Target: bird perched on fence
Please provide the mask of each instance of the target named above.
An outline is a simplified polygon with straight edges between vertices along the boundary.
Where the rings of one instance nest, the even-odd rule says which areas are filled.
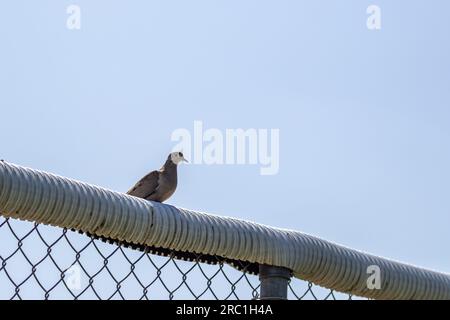
[[[126,194],[158,202],[163,202],[172,196],[176,189],[177,185],[177,165],[182,162],[188,162],[184,157],[183,152],[172,152],[168,157],[164,165],[158,170],[152,171],[136,183]]]

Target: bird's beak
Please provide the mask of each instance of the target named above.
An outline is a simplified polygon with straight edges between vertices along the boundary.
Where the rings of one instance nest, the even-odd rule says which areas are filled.
[[[189,161],[183,157],[182,160],[187,163],[189,163]]]

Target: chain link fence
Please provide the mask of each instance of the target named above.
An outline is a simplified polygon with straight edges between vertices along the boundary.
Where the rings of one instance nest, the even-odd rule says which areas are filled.
[[[105,243],[82,234],[65,229],[0,217],[0,299],[131,299],[136,300],[175,299],[240,300],[259,299],[259,277],[249,273],[244,265],[241,272],[219,260],[215,264],[207,264],[200,262],[201,256],[191,262],[175,259],[172,253],[167,256],[159,256],[118,245]],[[352,296],[315,286],[311,283],[292,278],[288,290],[288,299],[330,299],[352,299]]]

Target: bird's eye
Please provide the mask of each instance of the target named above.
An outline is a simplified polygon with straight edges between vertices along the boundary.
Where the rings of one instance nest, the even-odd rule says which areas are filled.
[[[181,157],[183,157],[183,153],[181,152],[180,152],[177,154]]]

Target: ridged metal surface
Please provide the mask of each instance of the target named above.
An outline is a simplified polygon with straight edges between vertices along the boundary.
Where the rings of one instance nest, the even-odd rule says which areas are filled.
[[[6,163],[0,161],[0,211],[3,216],[42,223],[65,228],[73,229],[115,241],[162,251],[173,250],[189,258],[189,253],[202,254],[206,257],[221,257],[232,263],[242,261],[255,265],[262,264],[284,267],[292,270],[294,276],[334,290],[375,299],[450,299],[450,275],[420,268],[368,254],[323,240],[300,232],[276,228],[238,219],[213,215],[174,207],[169,205],[150,202],[123,194],[54,175]],[[367,268],[373,265],[379,266],[381,270],[381,289],[368,290],[367,285]]]

